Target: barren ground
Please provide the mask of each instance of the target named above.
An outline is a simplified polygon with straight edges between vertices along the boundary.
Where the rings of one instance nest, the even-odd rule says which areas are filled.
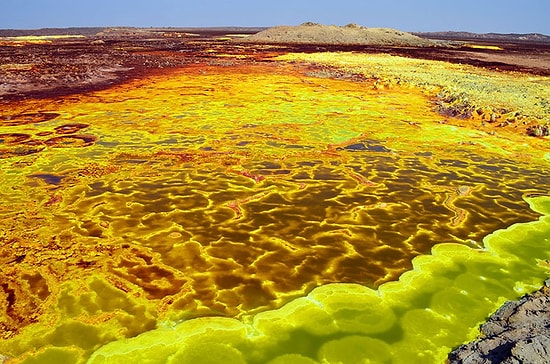
[[[499,46],[501,50],[476,48],[458,43],[451,47],[406,47],[315,44],[256,44],[252,42],[241,43],[237,37],[229,41],[232,35],[223,30],[204,30],[196,29],[196,33],[180,32],[139,32],[131,34],[121,31],[105,32],[78,38],[62,38],[48,40],[44,42],[0,38],[0,100],[10,100],[76,93],[88,90],[103,88],[159,69],[175,67],[200,62],[215,62],[216,55],[223,54],[237,56],[244,62],[268,61],[273,55],[291,52],[350,51],[369,53],[384,53],[415,58],[445,61],[472,65],[505,71],[517,71],[540,75],[550,75],[550,43],[490,43],[476,42],[478,46]]]

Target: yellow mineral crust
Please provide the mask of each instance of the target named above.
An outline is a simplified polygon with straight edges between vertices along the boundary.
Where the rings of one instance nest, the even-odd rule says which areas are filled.
[[[476,124],[469,124],[470,128],[484,123],[505,126],[511,124],[524,131],[527,125],[537,123],[546,124],[550,118],[550,109],[547,101],[550,97],[550,77],[538,76],[513,72],[497,72],[468,65],[403,57],[386,54],[361,54],[350,52],[325,52],[321,53],[289,53],[276,58],[280,60],[296,62],[307,62],[362,75],[374,81],[374,88],[387,88],[393,85],[405,85],[417,87],[436,97],[436,110],[451,116],[476,120]]]
[[[0,37],[0,46],[12,46],[19,47],[31,44],[50,44],[54,40],[65,39],[82,38],[86,37],[82,35],[60,35],[38,36],[34,36],[26,36],[4,37]]]
[[[499,51],[504,49],[498,46],[490,45],[471,44],[465,44],[464,46],[475,49],[484,49],[493,50],[497,50]]]

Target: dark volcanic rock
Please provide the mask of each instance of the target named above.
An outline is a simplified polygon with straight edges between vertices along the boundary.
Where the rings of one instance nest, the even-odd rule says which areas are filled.
[[[462,364],[531,363],[536,364],[550,363],[550,281],[547,281],[542,289],[532,294],[524,296],[521,300],[506,303],[480,328],[481,336],[477,341],[463,345],[449,355],[449,363],[454,364],[464,363]]]

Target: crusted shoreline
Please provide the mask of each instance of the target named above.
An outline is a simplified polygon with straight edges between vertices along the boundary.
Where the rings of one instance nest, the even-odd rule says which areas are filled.
[[[472,363],[481,364],[504,363],[546,363],[550,355],[550,278],[540,290],[527,295],[516,301],[508,301],[495,312],[480,328],[480,338],[473,342],[462,345],[449,355],[448,364],[465,364]]]

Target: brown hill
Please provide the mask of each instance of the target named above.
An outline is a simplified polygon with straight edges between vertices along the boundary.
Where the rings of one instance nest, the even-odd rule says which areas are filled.
[[[328,26],[314,23],[305,23],[298,26],[280,26],[269,28],[244,39],[244,41],[256,43],[319,44],[350,45],[402,46],[414,46],[414,47],[434,45],[434,42],[408,33],[393,29],[385,28],[370,28],[364,27],[354,24],[350,24],[342,27],[331,25]]]

